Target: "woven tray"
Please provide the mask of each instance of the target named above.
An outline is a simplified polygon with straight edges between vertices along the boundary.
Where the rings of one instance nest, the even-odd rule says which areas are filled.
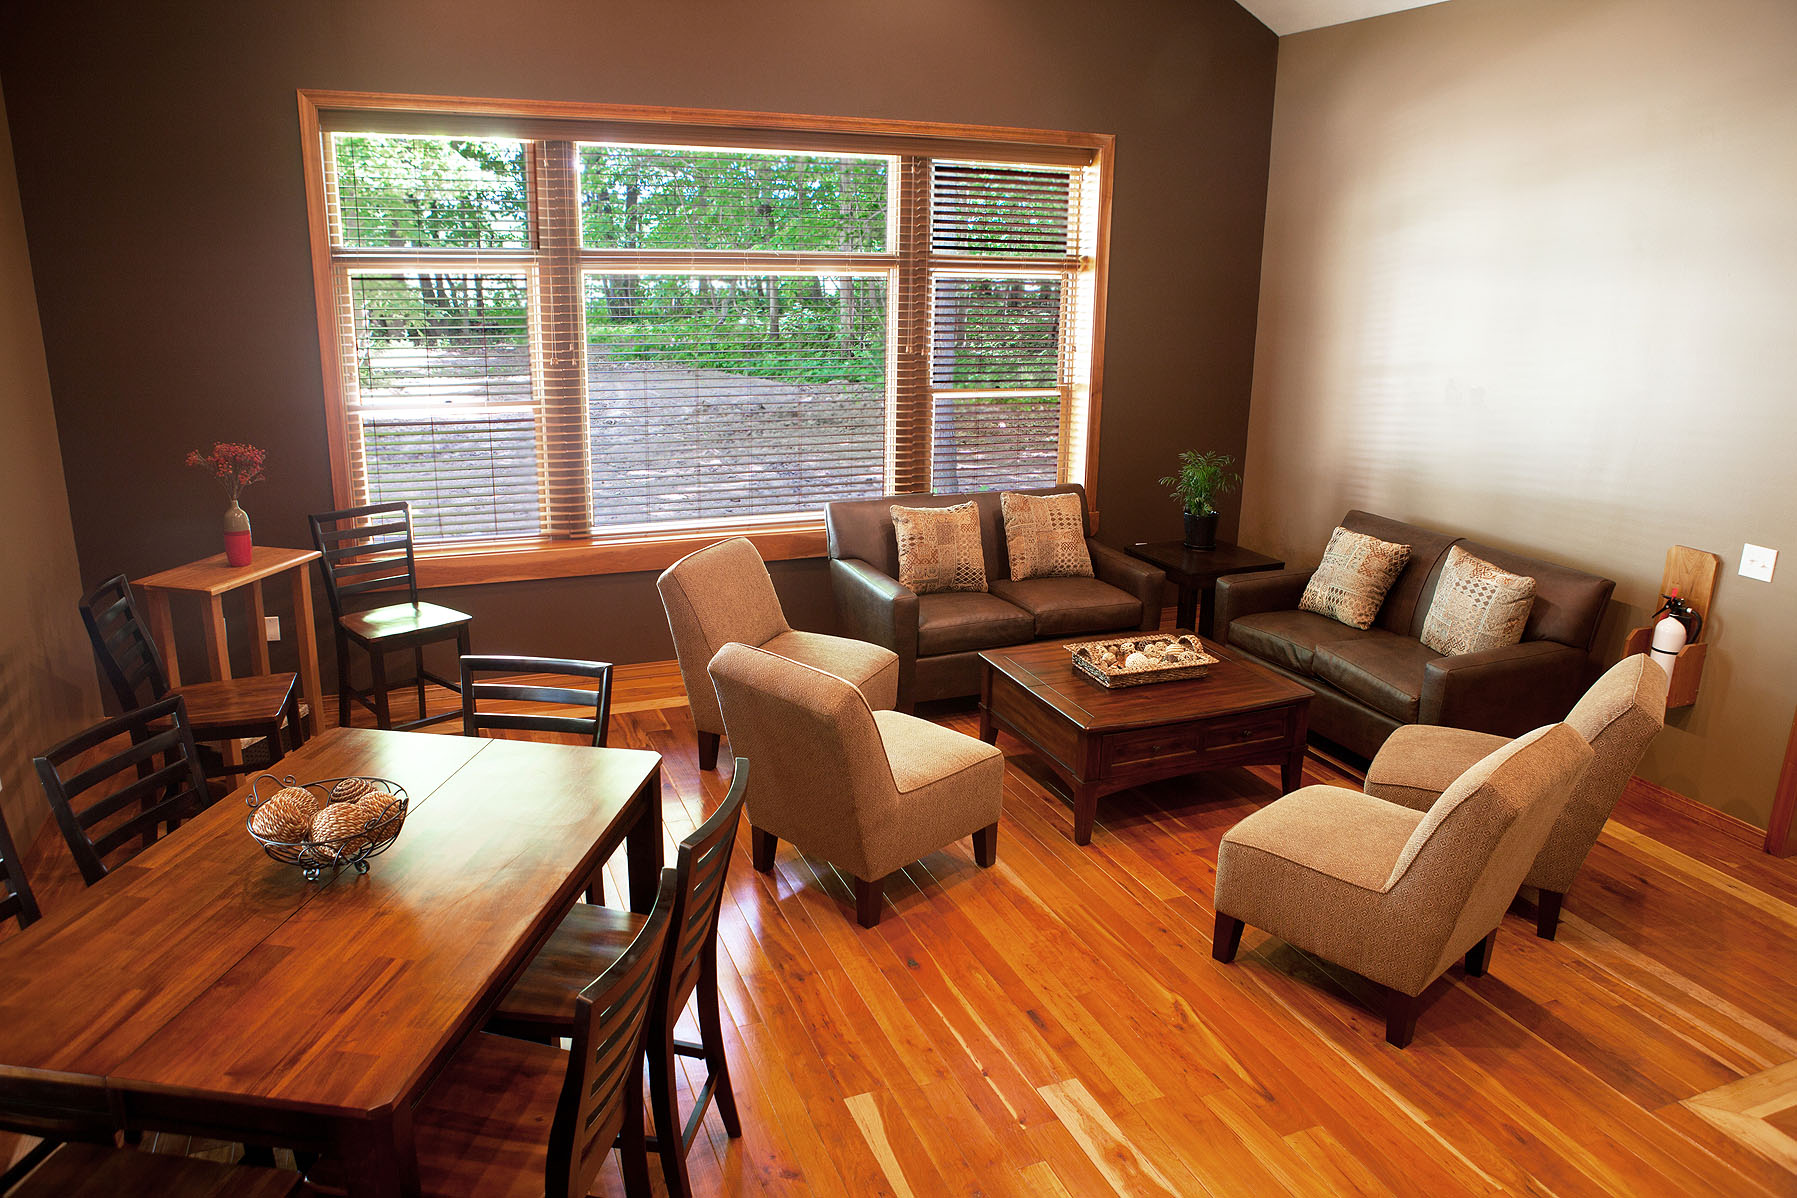
[[[1217,660],[1205,651],[1197,636],[1158,633],[1098,641],[1067,644],[1073,666],[1100,685],[1109,688],[1124,687],[1202,677]],[[1128,659],[1138,656],[1133,665]]]

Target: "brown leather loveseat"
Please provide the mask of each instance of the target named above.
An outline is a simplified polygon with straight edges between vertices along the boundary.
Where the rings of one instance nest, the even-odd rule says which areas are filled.
[[[1372,628],[1360,630],[1298,607],[1313,569],[1228,576],[1218,580],[1215,593],[1214,638],[1312,689],[1309,729],[1370,759],[1393,731],[1405,724],[1445,725],[1512,737],[1563,719],[1582,694],[1594,669],[1588,655],[1614,584],[1611,580],[1355,509],[1340,522],[1350,530],[1412,547],[1408,562],[1387,593]],[[1444,657],[1419,640],[1443,563],[1454,544],[1506,571],[1535,578],[1536,592],[1521,642],[1507,648]]]
[[[956,495],[904,494],[825,504],[830,571],[839,620],[844,634],[886,647],[899,655],[898,708],[906,711],[917,701],[978,694],[980,685],[979,651],[1039,639],[1159,628],[1162,608],[1163,571],[1091,539],[1090,510],[1086,509],[1085,531],[1095,577],[1050,577],[1011,581],[999,491]],[[971,501],[977,504],[988,592],[916,593],[899,583],[898,547],[890,507],[947,507]],[[1085,508],[1084,490],[1076,483],[1046,488],[1014,490],[1032,496],[1077,492]]]

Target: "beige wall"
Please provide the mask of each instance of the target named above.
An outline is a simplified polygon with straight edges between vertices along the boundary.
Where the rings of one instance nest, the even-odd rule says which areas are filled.
[[[74,604],[81,594],[72,529],[4,106],[0,100],[0,548],[0,784],[0,807],[16,840],[27,844],[49,812],[30,766],[30,756],[69,734],[100,709],[92,658]]]
[[[1243,520],[1245,542],[1311,563],[1340,513],[1356,505],[1603,572],[1619,584],[1599,648],[1613,661],[1623,632],[1654,607],[1666,547],[1681,542],[1722,555],[1708,671],[1696,707],[1673,713],[1642,771],[1650,779],[1763,827],[1797,696],[1797,27],[1797,4],[1780,0],[1454,0],[1445,4],[1281,40]],[[1773,585],[1735,576],[1743,540],[1783,550]]]

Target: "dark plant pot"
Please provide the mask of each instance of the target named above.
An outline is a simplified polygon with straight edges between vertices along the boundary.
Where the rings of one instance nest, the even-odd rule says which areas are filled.
[[[1184,514],[1184,547],[1200,550],[1214,550],[1216,545],[1219,517],[1217,513],[1206,515],[1195,515],[1188,512]]]

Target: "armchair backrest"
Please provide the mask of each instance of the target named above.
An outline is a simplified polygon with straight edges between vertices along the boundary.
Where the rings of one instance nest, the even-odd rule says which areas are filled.
[[[1503,746],[1471,767],[1444,792],[1425,815],[1401,853],[1386,884],[1386,891],[1412,901],[1418,914],[1412,930],[1418,942],[1439,957],[1453,956],[1443,946],[1459,944],[1471,933],[1474,940],[1497,925],[1594,755],[1590,747],[1572,727],[1559,723],[1538,729]],[[1440,959],[1430,978],[1446,966]]]
[[[750,761],[753,767],[744,802],[752,825],[852,870],[865,861],[863,829],[891,823],[897,812],[897,790],[876,721],[859,689],[844,679],[750,646],[734,643],[723,646],[709,664],[733,753]]]
[[[666,569],[657,579],[682,675],[697,726],[702,731],[721,732],[721,717],[707,666],[720,648],[732,642],[758,646],[790,630],[770,575],[752,541],[736,536],[691,553]]]
[[[1565,720],[1594,749],[1592,763],[1554,826],[1526,881],[1563,894],[1568,889],[1653,738],[1662,729],[1669,681],[1666,672],[1643,653],[1624,658],[1599,678],[1574,707]]]
[[[899,573],[897,544],[890,508],[894,506],[940,508],[974,501],[979,512],[983,553],[988,581],[1009,578],[1008,552],[1005,540],[999,490],[962,494],[895,494],[867,500],[839,501],[825,504],[825,520],[829,556],[834,559],[860,559],[896,579]],[[1036,495],[1075,493],[1081,495],[1086,535],[1091,536],[1090,510],[1081,484],[1071,483],[1042,488],[1007,488],[1014,493]]]

